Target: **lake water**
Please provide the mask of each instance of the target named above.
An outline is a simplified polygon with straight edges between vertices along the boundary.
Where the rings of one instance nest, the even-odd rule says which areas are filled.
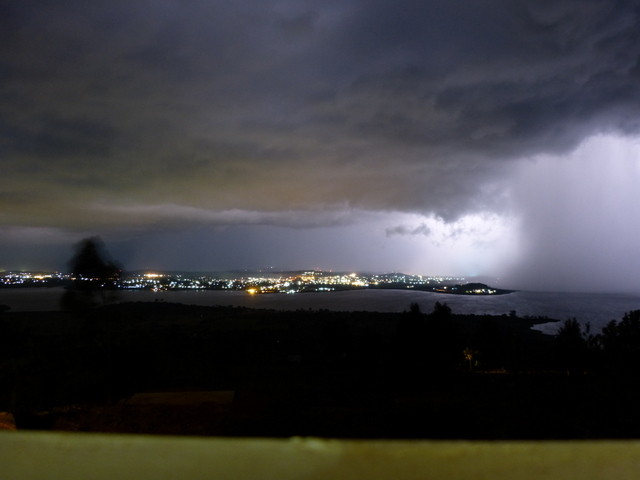
[[[400,312],[408,309],[411,303],[419,304],[423,312],[430,312],[435,302],[447,303],[454,313],[503,315],[515,310],[518,316],[545,316],[551,319],[564,320],[575,317],[582,323],[591,323],[593,331],[597,331],[609,321],[621,319],[625,312],[640,309],[640,294],[602,294],[535,292],[522,291],[500,296],[460,296],[409,290],[375,290],[371,289],[315,293],[250,295],[241,291],[180,291],[158,292],[131,290],[119,291],[117,302],[160,301],[209,306],[226,305],[285,310],[310,309],[314,310]],[[10,305],[12,311],[39,311],[58,310],[60,298],[64,290],[60,288],[27,288],[23,289],[0,289],[0,304]],[[540,325],[536,328],[547,333],[554,333],[557,327],[555,323]]]

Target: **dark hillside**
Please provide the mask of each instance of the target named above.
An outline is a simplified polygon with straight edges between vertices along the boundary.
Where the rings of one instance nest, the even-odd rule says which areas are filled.
[[[34,428],[213,435],[272,436],[310,435],[336,437],[419,438],[567,438],[640,436],[640,417],[629,408],[638,399],[628,379],[613,380],[596,369],[565,368],[556,339],[530,329],[537,321],[509,316],[458,316],[439,303],[428,316],[413,305],[406,313],[253,310],[233,307],[201,307],[159,303],[133,303],[74,312],[4,313],[0,318],[4,347],[0,355],[0,409],[14,412],[19,428]],[[595,415],[602,405],[613,407]]]

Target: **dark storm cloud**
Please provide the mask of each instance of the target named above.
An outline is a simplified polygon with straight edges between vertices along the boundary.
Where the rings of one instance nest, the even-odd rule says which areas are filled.
[[[401,3],[372,10],[373,20],[364,18],[360,31],[368,30],[381,42],[365,41],[365,45],[374,45],[376,51],[388,54],[398,50],[401,61],[408,67],[382,68],[382,72],[363,79],[358,88],[371,94],[362,96],[366,100],[388,99],[388,104],[378,103],[361,123],[377,134],[421,142],[430,147],[437,146],[449,150],[512,156],[573,147],[582,136],[596,129],[610,128],[637,129],[637,122],[630,113],[637,109],[638,91],[636,73],[639,49],[636,6],[607,2],[449,2],[445,5],[437,2],[427,2],[405,9]],[[382,32],[392,32],[389,38],[379,37]],[[628,115],[619,115],[626,108]]]
[[[254,210],[305,209],[320,204],[336,209],[345,204],[364,209],[431,211],[450,219],[466,211],[495,207],[483,186],[502,174],[503,160],[542,152],[565,151],[596,130],[638,130],[640,33],[636,27],[638,8],[635,2],[580,1],[548,2],[410,2],[358,1],[346,2],[166,2],[42,2],[5,6],[2,49],[3,170],[14,185],[35,184],[42,188],[64,188],[84,202],[117,200],[142,205],[173,203],[213,210],[235,208]]]
[[[579,0],[386,1],[366,0],[313,2],[309,0],[241,1],[38,1],[0,4],[0,220],[4,225],[70,228],[198,224],[323,226],[353,221],[366,211],[411,212],[455,222],[467,213],[502,212],[519,207],[508,202],[513,173],[522,158],[545,154],[565,154],[596,133],[637,134],[640,127],[640,6],[637,1]],[[388,236],[424,235],[418,224],[386,228]],[[543,222],[526,221],[529,229],[543,228]]]

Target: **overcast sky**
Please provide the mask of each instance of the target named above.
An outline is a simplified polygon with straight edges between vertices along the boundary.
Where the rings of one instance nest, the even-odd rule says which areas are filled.
[[[0,269],[64,269],[76,240],[100,234],[112,255],[129,269],[316,268],[498,277],[504,287],[574,290],[640,290],[640,1],[595,0],[395,0],[258,0],[216,1],[32,0],[0,2]]]

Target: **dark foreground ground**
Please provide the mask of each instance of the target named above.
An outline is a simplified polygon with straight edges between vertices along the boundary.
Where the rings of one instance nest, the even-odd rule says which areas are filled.
[[[31,429],[234,436],[312,436],[354,438],[527,439],[602,438],[640,438],[640,390],[634,369],[620,369],[586,356],[582,350],[529,329],[537,320],[513,317],[455,316],[445,307],[426,315],[414,309],[404,314],[313,311],[282,312],[228,307],[195,307],[172,304],[119,304],[81,312],[5,313],[0,316],[0,410],[13,412],[18,429]]]

